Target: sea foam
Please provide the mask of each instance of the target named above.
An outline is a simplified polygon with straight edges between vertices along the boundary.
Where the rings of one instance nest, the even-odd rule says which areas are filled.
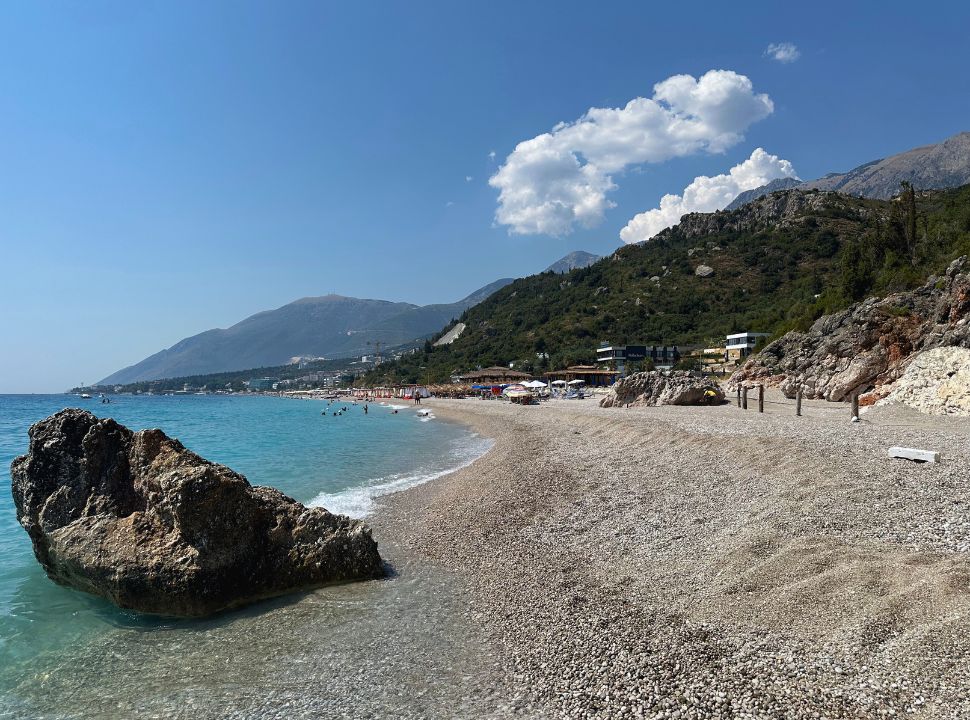
[[[370,483],[334,493],[320,493],[307,504],[311,507],[322,507],[333,513],[347,515],[353,518],[363,518],[373,513],[380,506],[375,500],[380,497],[428,482],[469,466],[488,451],[495,444],[492,439],[476,436],[459,451],[451,453],[454,464],[442,469],[429,469],[407,473],[395,474],[373,479]]]

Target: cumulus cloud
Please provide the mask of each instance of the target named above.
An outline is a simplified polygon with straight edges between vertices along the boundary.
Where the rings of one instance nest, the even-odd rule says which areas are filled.
[[[467,175],[465,176],[465,180],[466,182],[470,182],[474,179],[473,176]]]
[[[797,60],[800,56],[800,51],[793,43],[787,42],[769,44],[764,53],[764,55],[782,63],[791,63]]]
[[[488,156],[490,160],[494,161],[496,157],[496,151],[494,150],[490,150],[488,154]]]
[[[756,148],[749,158],[731,168],[728,173],[715,176],[700,176],[694,179],[680,195],[668,194],[663,196],[658,207],[636,215],[620,232],[621,239],[628,244],[648,240],[662,230],[677,224],[682,216],[691,212],[711,212],[725,208],[741,192],[759,187],[774,179],[787,177],[798,178],[791,163],[767,152],[761,148]]]
[[[602,221],[605,211],[615,205],[606,196],[615,186],[613,175],[629,167],[645,163],[655,163],[700,152],[719,153],[741,141],[743,132],[752,124],[773,112],[773,103],[766,94],[755,94],[750,79],[733,71],[711,70],[699,78],[688,75],[672,76],[654,86],[652,98],[636,97],[621,108],[592,108],[576,121],[559,123],[551,131],[519,143],[488,182],[499,191],[496,222],[509,228],[511,234],[545,234],[559,236],[570,233],[576,225],[593,227]]]

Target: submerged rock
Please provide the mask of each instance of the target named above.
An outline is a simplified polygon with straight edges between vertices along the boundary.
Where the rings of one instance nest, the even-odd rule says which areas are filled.
[[[717,382],[711,379],[698,378],[686,371],[672,371],[668,373],[657,371],[635,373],[617,381],[608,394],[599,404],[603,407],[617,407],[629,405],[639,406],[648,405],[695,405],[718,404],[724,400],[724,394]]]
[[[30,427],[30,453],[12,461],[12,489],[19,522],[29,534],[36,557],[53,581],[109,599],[120,607],[147,613],[186,617],[203,616],[265,598],[328,584],[381,577],[384,567],[369,529],[363,523],[316,508],[307,508],[275,489],[250,485],[244,476],[196,455],[159,430],[132,431],[110,419],[99,419],[84,410],[66,409]]]

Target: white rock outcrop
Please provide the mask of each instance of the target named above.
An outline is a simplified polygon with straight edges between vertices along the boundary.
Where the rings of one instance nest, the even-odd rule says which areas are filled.
[[[904,404],[926,414],[970,416],[970,349],[959,347],[940,347],[921,352],[912,359],[902,376],[894,383],[888,396],[877,404]]]

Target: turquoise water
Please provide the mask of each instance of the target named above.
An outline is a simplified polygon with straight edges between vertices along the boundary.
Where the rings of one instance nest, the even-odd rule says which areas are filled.
[[[330,408],[326,402],[263,397],[195,396],[115,396],[110,403],[63,396],[0,396],[0,480],[6,488],[0,495],[0,699],[0,716],[17,716],[18,703],[25,702],[36,712],[37,697],[24,698],[55,677],[64,680],[65,666],[71,666],[73,693],[100,681],[76,668],[94,656],[102,659],[105,642],[121,660],[137,650],[149,673],[164,662],[161,649],[178,637],[181,649],[234,625],[239,629],[259,616],[260,609],[211,624],[163,622],[119,611],[105,601],[58,586],[48,580],[34,558],[26,534],[18,524],[9,490],[9,462],[27,449],[27,427],[66,406],[83,406],[99,416],[109,416],[134,429],[158,427],[200,455],[243,473],[254,484],[273,485],[299,501],[362,517],[378,506],[381,494],[412,485],[472,461],[486,450],[489,443],[460,426],[417,416],[413,408],[402,406],[397,414],[389,407],[371,404],[368,415],[350,401],[338,401]],[[64,707],[51,709],[50,717],[75,717],[66,698]],[[161,716],[179,716],[175,709],[161,701]],[[300,622],[316,622],[320,612],[300,615]],[[328,590],[334,598],[363,590]],[[130,672],[138,671],[134,655],[124,663]],[[347,406],[347,412],[335,418],[332,411]],[[384,589],[381,602],[390,602]]]

